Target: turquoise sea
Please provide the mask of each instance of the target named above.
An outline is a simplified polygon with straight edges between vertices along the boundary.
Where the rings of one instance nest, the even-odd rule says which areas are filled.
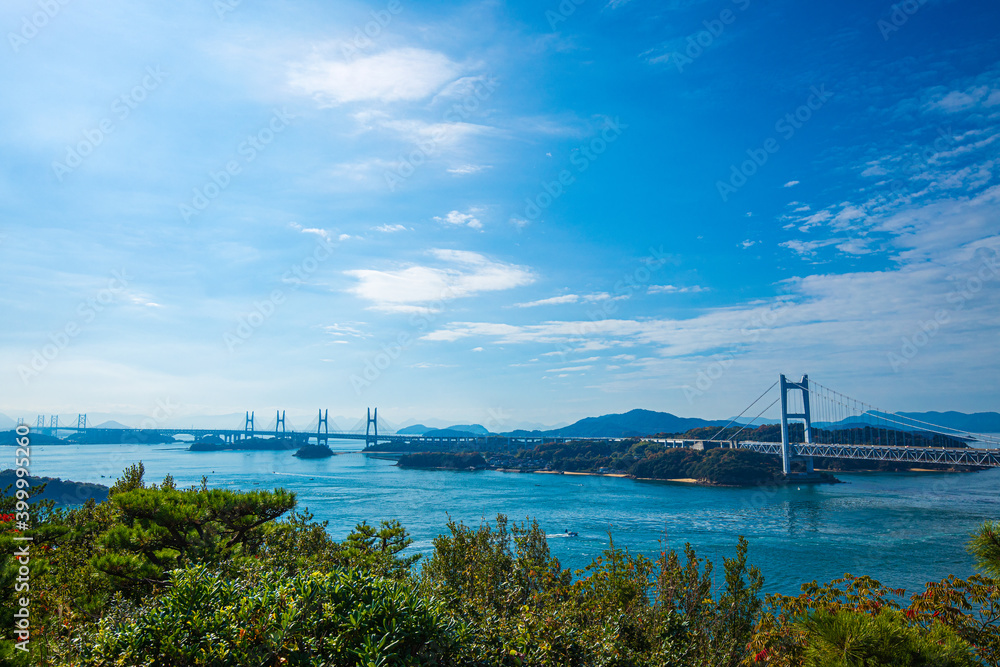
[[[435,536],[445,531],[448,517],[474,524],[503,512],[512,519],[536,518],[550,538],[551,551],[568,567],[581,568],[608,546],[609,529],[617,545],[652,557],[665,545],[677,549],[690,541],[700,555],[718,560],[733,553],[738,534],[749,538],[751,559],[765,574],[767,592],[797,593],[799,584],[815,579],[825,581],[850,573],[872,575],[887,584],[912,590],[951,573],[967,577],[974,569],[964,546],[969,534],[985,519],[1000,519],[1000,468],[976,473],[892,473],[838,474],[845,484],[758,489],[725,489],[592,476],[409,470],[397,468],[392,461],[361,455],[359,441],[330,442],[341,455],[321,460],[298,460],[288,452],[187,452],[185,444],[32,446],[31,474],[110,485],[125,467],[141,459],[149,481],[159,481],[169,472],[182,487],[199,483],[204,474],[212,487],[248,490],[281,487],[297,492],[300,508],[308,508],[317,519],[329,521],[329,532],[339,540],[362,520],[399,519],[412,535],[416,552],[429,553]],[[567,530],[576,531],[579,537],[555,536]]]

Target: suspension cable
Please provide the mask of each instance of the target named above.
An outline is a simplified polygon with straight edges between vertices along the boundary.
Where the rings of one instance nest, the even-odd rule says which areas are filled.
[[[991,444],[1000,445],[1000,440],[987,435],[953,427],[942,426],[897,413],[888,412],[877,409],[868,404],[839,393],[815,381],[811,381],[809,391],[818,397],[837,404],[845,408],[849,411],[859,412],[859,420],[867,414],[877,420],[879,419],[917,431],[928,432],[946,437],[968,439]],[[823,396],[812,390],[813,386],[821,388],[846,401],[852,402],[857,405],[852,406],[836,398],[828,396]],[[908,421],[930,427],[922,429]],[[897,418],[892,420],[888,415]]]
[[[728,428],[741,417],[772,389],[779,383],[776,381],[750,404],[738,415],[734,418],[725,426],[718,431],[710,440],[714,440],[717,436]]]
[[[731,436],[730,440],[734,440],[736,437],[738,435],[755,421],[768,410],[772,407],[779,401],[781,397],[779,396],[768,406],[763,410],[749,422],[745,425],[732,436]]]

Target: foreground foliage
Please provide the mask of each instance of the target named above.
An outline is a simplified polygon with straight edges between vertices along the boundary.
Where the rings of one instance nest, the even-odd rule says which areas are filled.
[[[173,572],[169,588],[160,598],[129,613],[103,620],[82,660],[82,664],[133,666],[193,667],[212,665],[326,665],[333,667],[360,665],[432,664],[451,655],[455,637],[452,623],[444,618],[441,602],[420,596],[411,583],[384,578],[357,570],[341,569],[328,574],[317,572],[286,577],[274,571],[256,569],[234,579],[223,577],[202,565]]]
[[[171,478],[147,486],[141,464],[128,469],[103,502],[60,511],[45,503],[33,507],[31,656],[15,650],[8,634],[0,643],[0,664],[101,666],[436,665],[482,666],[549,665],[619,667],[672,665],[709,666],[795,666],[1000,665],[1000,541],[997,523],[986,523],[969,544],[981,573],[965,580],[951,577],[910,595],[863,576],[803,585],[801,596],[761,596],[763,577],[748,561],[749,543],[741,537],[732,558],[723,558],[720,574],[688,544],[680,554],[665,548],[655,560],[617,548],[609,535],[609,547],[585,569],[570,573],[551,555],[544,533],[536,522],[516,524],[500,514],[494,523],[469,526],[451,521],[418,571],[418,556],[406,553],[411,541],[399,522],[361,523],[340,543],[306,511],[295,511],[295,495],[282,490],[243,493],[198,487],[178,489]],[[8,556],[0,563],[0,610],[9,624],[18,605],[12,589],[20,566]],[[13,553],[13,525],[3,524],[0,547]],[[15,506],[9,491],[0,500],[0,509]]]

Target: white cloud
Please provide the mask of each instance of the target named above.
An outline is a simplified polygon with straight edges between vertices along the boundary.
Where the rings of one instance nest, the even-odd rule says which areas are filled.
[[[795,186],[799,184],[801,182],[797,180],[793,180],[785,183],[783,187],[786,188],[790,188]]]
[[[666,293],[699,293],[709,291],[709,288],[698,285],[680,287],[667,284],[669,285],[649,285],[648,290],[649,294]]]
[[[489,126],[463,122],[450,122],[430,123],[419,120],[407,119],[403,120],[382,120],[378,126],[397,133],[406,141],[427,148],[426,152],[430,154],[445,148],[450,148],[454,147],[467,138],[493,131]]]
[[[330,239],[330,232],[324,229],[318,228],[305,228],[299,224],[292,221],[289,226],[298,231],[305,234],[311,234],[319,236],[325,239]]]
[[[325,332],[332,336],[337,337],[368,338],[369,336],[359,329],[351,326],[340,324],[325,325],[323,328]]]
[[[928,109],[953,113],[970,110],[980,106],[987,108],[1000,104],[1000,88],[992,87],[997,84],[994,81],[993,85],[988,84],[972,86],[963,91],[955,90],[937,98],[928,105]]]
[[[568,294],[566,295],[558,296],[534,301],[515,304],[515,307],[524,308],[572,303],[576,303],[579,302],[580,298],[577,294]]]
[[[466,175],[476,173],[493,167],[490,165],[478,165],[467,164],[449,168],[446,171],[453,174],[460,175]]]
[[[758,242],[759,241],[749,240],[751,239],[746,239],[740,244],[744,249],[749,248],[757,244]]]
[[[614,296],[607,292],[598,292],[582,296],[583,300],[590,302],[604,301],[608,300],[615,301],[631,298],[629,294],[623,294]]]
[[[390,312],[419,313],[438,312],[441,302],[475,295],[484,292],[505,290],[529,284],[535,279],[530,270],[525,267],[493,261],[481,254],[465,251],[436,249],[429,252],[442,266],[413,266],[393,271],[385,271],[364,269],[346,271],[345,274],[355,279],[357,284],[349,288],[349,292],[372,303],[371,308]]]
[[[791,240],[779,243],[779,246],[787,248],[801,256],[806,257],[814,256],[817,249],[839,243],[839,239],[827,239],[825,240],[806,241],[796,240]]]
[[[348,62],[329,59],[316,55],[291,67],[289,82],[292,87],[305,93],[328,105],[336,105],[348,102],[369,101],[389,102],[404,100],[413,101],[428,98],[460,74],[461,67],[440,53],[416,48],[400,48]]]
[[[476,216],[482,210],[477,208],[472,208],[465,214],[454,209],[443,217],[435,216],[434,220],[444,223],[459,226],[467,226],[474,229],[482,229],[482,223]]]
[[[528,220],[522,218],[514,217],[510,217],[510,223],[519,229],[522,229],[530,224]]]
[[[591,365],[581,365],[555,369],[549,369],[544,372],[553,373],[559,373],[580,372],[589,370],[594,367]]]
[[[386,233],[393,233],[403,231],[407,229],[404,225],[400,224],[384,224],[371,228],[375,231]]]

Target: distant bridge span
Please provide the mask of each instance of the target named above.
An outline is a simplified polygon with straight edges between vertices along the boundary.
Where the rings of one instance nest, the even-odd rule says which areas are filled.
[[[937,426],[895,413],[887,413],[815,383],[810,384],[807,375],[798,382],[791,382],[782,374],[778,381],[713,437],[705,440],[647,439],[675,447],[702,449],[716,447],[728,447],[781,456],[785,475],[791,474],[792,460],[804,460],[807,472],[812,472],[813,457],[910,463],[986,467],[1000,467],[1000,440],[952,428]],[[97,436],[114,434],[121,439],[142,442],[147,435],[190,435],[198,439],[216,435],[228,443],[253,437],[290,438],[302,442],[314,441],[325,444],[330,440],[360,440],[370,446],[382,443],[393,443],[423,447],[476,447],[486,451],[491,447],[577,441],[619,441],[625,437],[586,437],[518,435],[429,436],[379,432],[378,410],[369,409],[365,432],[329,432],[328,411],[320,411],[316,431],[285,430],[285,412],[277,412],[273,430],[255,430],[253,412],[247,412],[243,429],[149,428],[105,429],[87,426],[86,414],[79,415],[76,426],[59,425],[57,416],[52,416],[48,422],[40,414],[32,431],[54,435],[64,431]],[[781,405],[781,442],[764,442],[736,438],[779,401]],[[980,441],[992,446],[963,448],[915,446],[916,438],[911,435],[911,446],[905,444],[906,434],[911,432],[935,435],[966,441]],[[775,387],[779,386],[780,396],[746,424],[736,422]],[[802,420],[804,442],[792,442],[789,422],[792,418]],[[859,431],[873,442],[832,442],[846,433],[855,433]],[[812,421],[817,411],[825,427],[819,433],[831,442],[816,442]],[[716,437],[734,424],[742,427],[727,439],[721,440]],[[904,445],[897,444],[901,432]],[[818,405],[810,405],[811,396]]]

